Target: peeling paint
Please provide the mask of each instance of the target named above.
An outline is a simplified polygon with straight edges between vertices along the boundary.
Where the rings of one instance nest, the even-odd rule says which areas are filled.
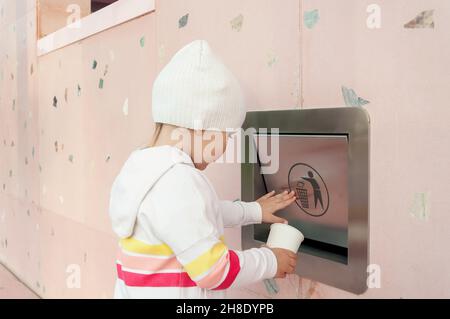
[[[267,55],[267,59],[268,59],[267,64],[270,68],[271,67],[277,62],[277,57],[273,52],[269,52]]]
[[[410,21],[408,23],[404,24],[404,28],[434,28],[434,21],[433,16],[434,10],[425,10],[427,11],[423,11]]]
[[[321,298],[321,296],[318,283],[316,281],[308,280],[310,279],[299,278],[299,293],[300,291],[299,297],[304,299]]]
[[[427,191],[429,192],[421,192],[415,193],[413,197],[413,201],[409,210],[410,215],[420,220],[425,220],[426,222],[429,218],[430,214],[429,202],[430,204],[430,198],[431,192]]]
[[[234,30],[238,32],[240,32],[242,28],[243,24],[244,16],[241,14],[237,16],[230,21],[231,27]]]
[[[127,97],[124,102],[122,107],[122,111],[125,116],[128,116],[129,112],[129,100]]]
[[[279,292],[279,288],[277,284],[275,279],[273,278],[271,279],[269,279],[263,280],[263,282],[267,292],[271,295],[274,295],[278,293]]]
[[[57,108],[57,105],[58,101],[56,96],[54,96],[53,99],[53,103],[52,103],[55,108]]]
[[[187,25],[189,16],[189,13],[187,13],[187,14],[181,17],[178,22],[178,27],[181,28],[185,27]]]
[[[142,48],[146,47],[145,46],[145,36],[142,36],[139,41],[141,49]]]
[[[96,69],[96,68],[98,64],[99,63],[95,60],[93,60],[92,65],[92,69]]]
[[[158,54],[159,62],[161,63],[163,60],[165,56],[165,46],[164,44],[160,44],[158,47]]]
[[[366,104],[370,103],[370,102],[358,96],[357,95],[353,89],[345,88],[347,87],[342,86],[342,93],[344,100],[346,106],[351,107],[360,107]]]
[[[305,11],[304,14],[303,19],[304,17],[304,23],[307,28],[311,29],[318,23],[319,19],[319,10],[317,9],[316,9],[309,11]]]
[[[112,63],[115,59],[115,54],[113,50],[110,50],[109,53],[110,60]]]
[[[103,89],[104,85],[104,81],[103,78],[100,78],[98,87],[100,88],[98,89]]]

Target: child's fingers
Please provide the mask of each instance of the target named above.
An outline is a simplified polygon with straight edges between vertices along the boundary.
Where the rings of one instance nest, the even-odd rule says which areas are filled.
[[[291,197],[283,201],[278,202],[276,206],[277,208],[277,210],[282,209],[288,206],[294,202],[297,198],[294,196],[292,197]]]
[[[279,201],[283,201],[295,196],[295,192],[293,191],[287,192],[289,191],[284,191],[284,192],[277,195],[274,197]]]
[[[286,190],[282,192],[277,194],[277,195],[274,196],[274,199],[278,200],[282,200],[284,196],[286,196],[288,193],[288,191]]]
[[[275,192],[275,190],[272,190],[272,191],[266,194],[259,199],[267,199],[273,196]]]

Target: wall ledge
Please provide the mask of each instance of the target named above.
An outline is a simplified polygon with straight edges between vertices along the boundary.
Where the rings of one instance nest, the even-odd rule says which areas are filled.
[[[155,10],[155,0],[120,0],[112,4],[81,19],[42,38],[37,41],[37,57],[42,56],[58,49],[76,42],[130,20]]]

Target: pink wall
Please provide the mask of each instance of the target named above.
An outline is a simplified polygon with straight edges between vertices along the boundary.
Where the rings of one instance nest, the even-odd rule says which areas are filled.
[[[369,29],[366,25],[368,1],[283,0],[283,5],[273,0],[192,1],[160,0],[156,2],[156,11],[40,57],[36,58],[36,25],[34,1],[0,0],[0,153],[0,259],[42,297],[108,297],[112,295],[116,241],[111,231],[107,213],[109,192],[112,181],[131,150],[147,141],[151,134],[151,87],[154,77],[180,47],[194,39],[205,38],[237,75],[245,89],[249,106],[252,110],[344,106],[341,86],[352,89],[370,103],[363,106],[370,113],[372,129],[371,164],[371,237],[370,262],[381,267],[381,288],[369,289],[362,297],[450,297],[450,255],[445,252],[450,236],[447,226],[450,222],[449,197],[444,193],[450,177],[448,144],[450,132],[445,122],[450,113],[448,108],[450,75],[449,4],[445,1],[398,0],[377,2],[381,9],[381,29]],[[297,298],[356,297],[351,294],[293,275],[289,280],[278,280],[281,290],[274,298]],[[240,197],[239,166],[232,164],[215,164],[206,170],[222,198],[234,199]],[[434,28],[407,29],[402,26],[422,11],[434,9]],[[254,298],[269,297],[262,283],[231,292],[230,296]],[[304,13],[318,9],[319,19],[310,29],[304,22]],[[240,246],[240,229],[227,231],[227,239],[235,248]],[[80,269],[81,288],[70,288],[74,270]],[[178,19],[189,13],[187,24],[180,28]],[[103,78],[103,88],[98,87]]]

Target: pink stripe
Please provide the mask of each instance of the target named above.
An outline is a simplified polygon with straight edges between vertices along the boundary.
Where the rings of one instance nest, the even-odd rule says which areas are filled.
[[[178,273],[167,273],[145,274],[131,273],[133,272],[123,271],[121,265],[117,264],[118,279],[119,278],[124,281],[127,286],[140,287],[193,287],[197,285],[189,276],[186,272]]]
[[[227,253],[219,262],[219,263],[215,265],[215,267],[212,272],[199,281],[197,283],[199,287],[205,288],[209,288],[214,286],[217,285],[223,276],[224,272],[226,269],[227,264],[229,260],[229,253]]]
[[[182,266],[176,258],[177,257],[161,258],[152,257],[144,256],[136,256],[128,255],[119,249],[118,259],[124,267],[137,269],[142,270],[155,271],[171,269],[175,270],[179,270],[183,268]]]
[[[240,263],[239,258],[236,253],[232,250],[229,250],[230,259],[229,264],[230,265],[228,273],[226,277],[222,283],[217,287],[212,290],[221,290],[229,288],[234,281],[240,270]]]

